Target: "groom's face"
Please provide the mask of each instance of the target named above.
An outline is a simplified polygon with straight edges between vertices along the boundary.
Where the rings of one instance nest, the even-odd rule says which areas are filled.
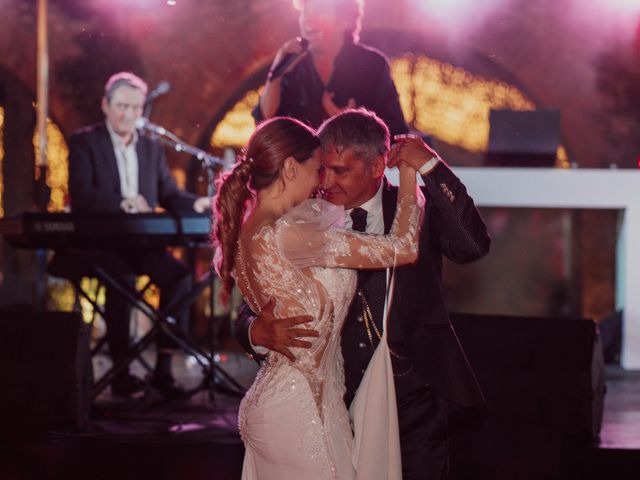
[[[384,156],[378,156],[367,165],[351,147],[345,149],[329,144],[323,148],[322,161],[324,169],[322,185],[325,199],[330,202],[342,206],[347,210],[361,205],[374,196],[379,186],[384,169]]]

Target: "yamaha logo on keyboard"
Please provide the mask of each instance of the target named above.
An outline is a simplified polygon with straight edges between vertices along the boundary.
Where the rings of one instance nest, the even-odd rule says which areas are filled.
[[[34,224],[34,231],[40,233],[66,233],[75,231],[75,227],[73,222],[42,222]]]

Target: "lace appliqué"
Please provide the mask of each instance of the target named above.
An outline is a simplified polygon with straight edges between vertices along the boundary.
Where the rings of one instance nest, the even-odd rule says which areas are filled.
[[[240,406],[239,419],[240,432],[248,452],[259,465],[262,457],[266,465],[274,458],[306,458],[313,463],[313,478],[349,478],[353,475],[351,456],[352,434],[347,411],[343,401],[344,383],[343,361],[340,349],[340,332],[355,291],[357,275],[353,268],[382,268],[393,265],[396,258],[406,262],[415,260],[422,207],[412,195],[400,200],[391,233],[385,236],[369,235],[343,230],[344,209],[320,200],[309,200],[293,209],[273,224],[262,226],[254,232],[241,232],[236,267],[237,284],[256,312],[272,298],[276,299],[275,316],[282,318],[308,314],[314,319],[306,326],[319,332],[318,338],[308,338],[312,345],[310,349],[291,348],[297,360],[293,362],[276,352],[270,352]],[[287,440],[269,446],[273,451],[263,457],[260,442],[265,436],[261,426],[268,425],[285,425]]]
[[[336,438],[336,431],[344,440],[344,445],[350,444],[351,436],[347,412],[342,398],[344,391],[344,378],[340,348],[340,332],[356,285],[356,272],[351,270],[318,268],[297,269],[286,259],[286,252],[278,248],[278,229],[290,228],[284,219],[275,226],[265,226],[249,237],[241,239],[236,264],[236,276],[239,286],[253,309],[257,311],[271,298],[277,298],[275,314],[280,317],[299,315],[312,315],[313,321],[307,326],[320,332],[320,337],[310,340],[314,343],[311,349],[291,348],[296,358],[295,364],[276,352],[270,352],[241,404],[238,418],[241,437],[247,446],[252,444],[250,419],[253,412],[271,399],[285,396],[298,406],[292,410],[294,417],[286,420],[299,423],[301,436],[298,446],[300,453],[323,464],[322,469],[327,474],[322,478],[332,478],[335,467],[333,459],[334,448],[328,438]]]

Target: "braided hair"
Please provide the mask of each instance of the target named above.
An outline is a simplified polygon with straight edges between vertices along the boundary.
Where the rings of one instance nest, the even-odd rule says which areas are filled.
[[[212,241],[216,249],[214,266],[222,282],[220,297],[225,304],[235,283],[233,273],[238,246],[238,241],[241,227],[255,203],[256,193],[278,181],[282,181],[281,173],[285,160],[290,157],[301,163],[306,162],[320,145],[318,138],[312,129],[299,121],[288,117],[275,117],[260,124],[252,135],[244,152],[232,170],[220,176],[216,182],[216,196],[214,201]]]

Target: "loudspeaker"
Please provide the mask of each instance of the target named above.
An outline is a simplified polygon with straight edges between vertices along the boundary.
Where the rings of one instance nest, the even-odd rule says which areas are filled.
[[[604,360],[606,364],[619,364],[620,362],[621,347],[622,341],[622,310],[618,310],[600,321],[598,325],[602,341],[602,348],[604,356]]]
[[[555,163],[557,150],[560,143],[560,112],[556,110],[517,111],[509,110],[491,110],[489,117],[490,126],[488,151],[485,161],[486,166],[533,167],[553,167]]]
[[[79,312],[67,312],[0,311],[0,432],[18,436],[45,432],[49,430],[76,430],[84,428],[88,421],[91,398],[92,373],[89,349],[90,327],[84,323]]]
[[[605,387],[604,382],[604,362],[596,324],[592,321],[583,319],[547,318],[460,314],[452,314],[451,320],[485,395],[486,402],[471,412],[451,413],[451,456],[468,465],[489,465],[497,469],[550,475],[558,472],[563,450],[569,445],[584,445],[596,441],[601,427]]]

